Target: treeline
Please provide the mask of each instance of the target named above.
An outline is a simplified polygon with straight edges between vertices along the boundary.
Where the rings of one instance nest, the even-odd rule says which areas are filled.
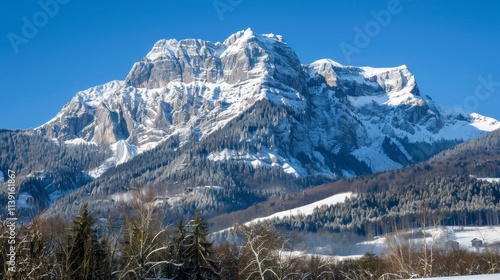
[[[50,195],[58,190],[63,193],[73,190],[82,186],[89,182],[90,178],[81,171],[91,169],[98,166],[103,160],[109,156],[110,151],[105,148],[99,148],[93,145],[69,145],[61,144],[55,141],[48,140],[30,130],[24,131],[18,131],[2,130],[0,135],[0,170],[5,175],[9,169],[16,172],[16,178],[19,183],[19,192],[26,192],[34,198],[32,205],[33,209],[43,210],[50,205]],[[5,192],[0,194],[0,202],[6,202]]]
[[[406,225],[419,223],[422,215],[426,215],[428,222],[438,221],[442,225],[500,225],[500,219],[498,215],[500,209],[500,183],[493,183],[464,176],[433,179],[418,185],[411,184],[400,188],[396,191],[360,192],[340,204],[325,206],[315,209],[312,215],[287,217],[270,221],[273,225],[289,230],[297,230],[314,231],[325,229],[334,232],[351,231],[359,234],[372,236],[379,235],[393,231],[392,224]]]
[[[6,171],[6,169],[16,170],[19,175],[27,175],[37,171],[56,172],[61,169],[66,170],[75,170],[80,171],[96,167],[105,159],[110,155],[110,151],[105,148],[101,149],[94,145],[71,145],[61,144],[54,140],[49,140],[38,135],[33,131],[28,130],[26,131],[4,131],[0,132],[0,145],[2,148],[0,152],[0,163],[1,171]]]
[[[440,249],[397,236],[387,238],[387,251],[379,256],[367,252],[361,259],[340,261],[331,256],[309,256],[293,251],[294,238],[276,229],[262,225],[235,226],[232,240],[216,246],[208,239],[209,227],[199,211],[187,223],[180,219],[175,225],[163,226],[160,213],[154,211],[154,199],[150,193],[138,189],[124,213],[125,222],[117,229],[102,218],[95,220],[84,205],[80,214],[70,222],[57,218],[36,218],[30,223],[16,228],[16,240],[15,272],[8,269],[6,257],[11,245],[5,224],[2,224],[0,261],[4,264],[0,277],[4,279],[62,279],[66,280],[127,279],[165,278],[170,279],[207,279],[236,280],[240,279],[293,280],[402,279],[420,277],[449,276],[494,273],[500,272],[500,251],[494,247],[485,249],[480,252],[473,252],[458,248]]]

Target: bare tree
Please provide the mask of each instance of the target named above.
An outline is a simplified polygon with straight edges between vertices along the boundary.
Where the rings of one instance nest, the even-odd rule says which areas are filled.
[[[20,228],[20,238],[18,250],[18,269],[15,276],[21,279],[47,279],[55,277],[54,265],[56,261],[53,252],[55,251],[56,239],[61,236],[53,234],[50,230],[51,226],[56,226],[54,220],[47,221],[38,216],[29,223]],[[54,225],[50,223],[54,221]]]
[[[261,225],[247,226],[244,225],[236,227],[236,232],[244,238],[245,243],[241,250],[239,266],[239,272],[241,279],[249,280],[258,279],[265,280],[282,279],[280,261],[280,250],[282,250],[286,241],[280,234],[275,231],[272,231],[266,227]]]
[[[382,276],[382,279],[390,279],[390,277],[396,277],[396,279],[403,279],[412,277],[418,274],[418,270],[417,266],[418,258],[417,249],[414,243],[410,240],[408,235],[399,234],[399,232],[396,228],[396,235],[386,236],[386,247],[388,251],[384,257],[389,263],[391,267],[390,271],[386,271]]]
[[[133,212],[129,214],[125,209],[125,224],[122,233],[122,242],[123,266],[120,271],[114,273],[120,273],[119,279],[142,279],[149,276],[156,276],[161,274],[161,266],[171,264],[171,260],[165,260],[163,256],[167,255],[168,246],[167,237],[168,233],[165,226],[163,227],[154,210],[154,199],[152,191],[145,191],[139,184],[135,184],[132,200],[129,204]]]

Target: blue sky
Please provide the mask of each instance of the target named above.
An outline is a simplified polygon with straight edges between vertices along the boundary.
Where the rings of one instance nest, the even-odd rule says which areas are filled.
[[[6,0],[0,4],[0,128],[25,128],[39,126],[53,117],[78,91],[116,79],[124,79],[134,62],[146,55],[156,41],[163,38],[196,38],[214,41],[222,41],[234,32],[250,27],[257,33],[280,33],[305,64],[325,57],[347,65],[386,67],[406,64],[415,75],[421,91],[430,96],[442,107],[460,106],[500,120],[500,16],[500,5],[498,1],[433,1],[429,0],[339,1],[292,1],[210,0],[122,0],[118,1],[90,0],[50,0],[30,1]]]

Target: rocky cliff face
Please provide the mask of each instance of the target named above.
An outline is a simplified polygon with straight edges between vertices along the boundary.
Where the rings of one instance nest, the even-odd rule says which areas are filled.
[[[237,160],[247,162],[249,166],[278,166],[287,172],[300,176],[318,174],[352,176],[365,172],[378,172],[422,160],[446,147],[437,143],[468,140],[500,127],[497,121],[474,114],[465,116],[449,115],[439,109],[430,98],[420,93],[414,77],[406,66],[379,68],[344,66],[326,58],[307,65],[302,65],[296,55],[281,36],[255,34],[249,29],[232,35],[221,44],[198,40],[159,40],[144,58],[135,63],[124,81],[114,81],[78,93],[55,118],[37,129],[39,134],[65,141],[79,138],[103,146],[110,146],[115,153],[114,158],[103,164],[102,168],[108,168],[156,146],[161,142],[174,136],[179,136],[182,142],[204,139],[228,125],[237,123],[242,130],[241,140],[257,145],[258,150],[236,150],[226,147],[208,152],[206,159],[214,161]],[[279,117],[267,115],[265,109],[255,109],[258,102],[266,102],[283,110]],[[255,130],[242,120],[252,114],[259,116],[259,123],[271,128],[267,130]],[[268,143],[260,142],[271,137]]]

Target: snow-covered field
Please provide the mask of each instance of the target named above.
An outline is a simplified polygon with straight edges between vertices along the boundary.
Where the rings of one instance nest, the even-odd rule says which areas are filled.
[[[276,218],[283,218],[292,215],[296,216],[301,214],[305,215],[309,215],[313,213],[313,211],[316,207],[320,207],[324,205],[332,205],[344,202],[347,197],[350,197],[354,194],[351,192],[337,194],[310,204],[295,208],[284,211],[278,212],[269,216],[265,217],[257,218],[247,223],[248,224],[255,223]]]
[[[500,242],[500,226],[476,227],[463,227],[443,227],[426,229],[426,232],[429,237],[424,238],[428,245],[435,244],[444,246],[447,241],[452,240],[458,242],[461,248],[472,250],[481,250],[489,245]],[[369,241],[359,243],[359,245],[372,245],[374,249],[379,249],[376,251],[383,251],[385,246],[386,237],[382,237]],[[471,241],[476,238],[482,241],[484,245],[483,247],[473,247]],[[414,242],[423,242],[423,239],[415,239]]]

